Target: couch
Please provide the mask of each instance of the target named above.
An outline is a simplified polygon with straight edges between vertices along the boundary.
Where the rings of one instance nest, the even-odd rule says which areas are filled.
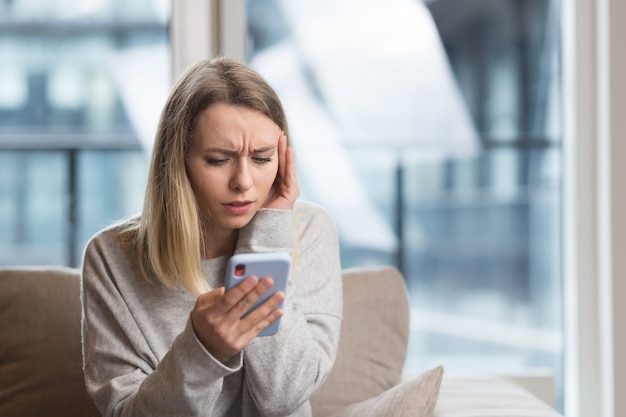
[[[512,417],[530,416],[539,417],[556,417],[560,415],[532,394],[509,379],[488,375],[462,375],[444,372],[443,366],[424,370],[420,375],[408,377],[402,373],[407,348],[409,321],[409,304],[403,277],[396,269],[389,267],[344,270],[343,274],[344,290],[344,317],[337,361],[329,377],[311,401],[315,417],[346,416],[485,417],[489,416]],[[81,365],[79,270],[54,266],[50,267],[22,267],[0,268],[0,417],[87,417],[100,415],[85,391]]]

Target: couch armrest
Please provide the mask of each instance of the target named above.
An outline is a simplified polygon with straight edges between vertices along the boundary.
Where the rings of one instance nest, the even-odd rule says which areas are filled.
[[[0,268],[0,417],[95,417],[100,415],[91,399],[87,394],[82,370],[81,341],[80,272],[75,269],[60,267],[30,267]]]

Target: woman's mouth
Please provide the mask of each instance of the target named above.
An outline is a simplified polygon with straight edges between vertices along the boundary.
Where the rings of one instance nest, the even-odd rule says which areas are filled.
[[[252,206],[252,202],[248,201],[238,201],[232,202],[223,204],[223,205],[229,213],[235,215],[239,215],[246,214]]]

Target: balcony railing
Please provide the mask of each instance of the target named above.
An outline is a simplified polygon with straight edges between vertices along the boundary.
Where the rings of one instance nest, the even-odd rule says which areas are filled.
[[[77,223],[78,215],[79,190],[78,183],[79,177],[78,160],[81,152],[92,151],[105,152],[140,151],[141,147],[135,136],[128,134],[106,134],[96,135],[70,134],[8,135],[0,135],[0,152],[16,151],[20,153],[49,152],[62,153],[64,156],[66,172],[64,176],[66,180],[65,191],[67,196],[66,200],[65,221],[67,225],[67,231],[64,245],[66,256],[65,263],[69,266],[78,266],[80,262],[76,249],[79,244],[78,227]],[[28,222],[26,210],[22,207],[16,211],[15,225],[22,225]],[[0,200],[7,197],[0,195]]]

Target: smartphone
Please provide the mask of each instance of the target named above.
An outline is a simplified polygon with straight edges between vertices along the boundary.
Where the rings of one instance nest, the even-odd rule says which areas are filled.
[[[267,276],[271,277],[274,281],[273,286],[260,297],[244,316],[248,314],[258,306],[278,291],[286,292],[291,264],[291,258],[289,254],[285,253],[247,253],[232,256],[229,260],[227,268],[226,289],[229,290],[237,285],[246,278],[253,275],[260,279]],[[258,336],[269,336],[278,332],[280,324],[280,318],[259,332]],[[283,308],[283,302],[277,308]]]

